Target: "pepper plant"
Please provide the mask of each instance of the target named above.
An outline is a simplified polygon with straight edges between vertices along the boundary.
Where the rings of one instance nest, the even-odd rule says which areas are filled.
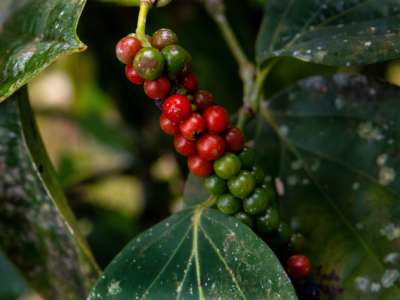
[[[1,243],[0,270],[7,268],[20,284],[3,295],[0,288],[0,299],[15,299],[23,290],[32,289],[45,299],[336,299],[396,300],[400,298],[400,194],[399,167],[400,126],[397,116],[399,88],[382,80],[361,74],[362,66],[397,59],[400,55],[399,33],[400,5],[396,0],[342,1],[300,0],[268,0],[264,5],[264,14],[255,46],[255,60],[246,55],[228,20],[224,0],[202,0],[203,5],[220,30],[237,65],[243,85],[242,106],[232,114],[202,85],[193,66],[194,57],[168,25],[154,32],[147,32],[146,24],[151,21],[151,10],[180,4],[169,0],[105,0],[115,4],[139,7],[136,32],[121,32],[121,39],[116,46],[116,58],[125,65],[122,69],[130,83],[142,91],[159,110],[159,126],[164,133],[174,137],[170,140],[177,153],[187,160],[188,175],[184,193],[184,208],[134,238],[104,271],[100,271],[86,242],[80,233],[40,138],[29,102],[26,85],[58,57],[86,49],[75,33],[85,1],[37,0],[17,1],[0,3],[0,138],[0,231]],[[267,86],[289,57],[312,64],[329,65],[330,75],[315,74],[269,95]]]

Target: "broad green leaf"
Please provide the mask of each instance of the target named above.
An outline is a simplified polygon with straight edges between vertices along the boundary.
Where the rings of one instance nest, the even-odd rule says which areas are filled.
[[[400,3],[396,0],[354,0],[342,1],[320,0],[268,0],[265,9],[265,13],[256,45],[256,55],[258,64],[262,64],[272,57],[283,56],[294,57],[306,61],[330,65],[346,66],[368,64],[400,57],[400,32],[399,27],[400,17],[399,13]]]
[[[28,285],[10,262],[5,258],[0,251],[0,300],[15,300],[22,296],[26,295],[29,291]]]
[[[29,106],[25,87],[0,105],[0,246],[34,288],[47,299],[84,299],[98,274],[96,265],[86,244],[79,234],[73,217],[62,192],[56,180],[56,176],[48,159],[37,131],[32,112]]]
[[[134,239],[116,258],[108,267],[97,283],[89,298],[90,300],[105,299],[261,299],[282,299],[289,300],[297,298],[291,285],[279,262],[271,250],[249,228],[230,217],[227,217],[212,209],[200,207],[184,211],[173,216]]]
[[[67,1],[61,0],[1,0],[0,6],[0,102],[4,100],[18,89],[28,82],[55,60],[62,55],[68,54],[84,50],[86,46],[81,43],[76,35],[76,31],[77,23],[85,3],[85,0],[71,0]]]
[[[346,75],[340,74],[333,77],[314,77],[301,82],[272,99],[263,106],[260,118],[257,123],[255,144],[261,160],[271,171],[271,161],[280,163],[280,170],[277,174],[285,183],[285,194],[280,202],[283,214],[288,218],[293,218],[307,237],[307,254],[311,256],[314,267],[322,266],[316,276],[327,298],[338,294],[337,300],[387,300],[400,299],[400,155],[400,120],[398,116],[400,88],[358,75]],[[279,136],[280,148],[276,149],[275,138],[269,134],[271,126]]]

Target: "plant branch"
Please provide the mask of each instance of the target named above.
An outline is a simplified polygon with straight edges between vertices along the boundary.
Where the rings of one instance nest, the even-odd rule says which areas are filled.
[[[142,42],[143,46],[147,47],[151,46],[146,36],[146,27],[147,17],[149,12],[153,5],[153,1],[151,0],[141,0],[140,3],[140,8],[138,18],[136,33],[137,38]]]
[[[224,1],[222,0],[204,0],[205,6],[209,14],[218,26],[232,54],[239,65],[241,78],[244,80],[248,80],[254,73],[254,66],[252,62],[248,59],[241,46],[230,25],[226,17]]]

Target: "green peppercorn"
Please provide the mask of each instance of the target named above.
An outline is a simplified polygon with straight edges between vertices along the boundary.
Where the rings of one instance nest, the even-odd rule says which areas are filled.
[[[256,180],[257,185],[259,185],[263,184],[265,176],[265,174],[263,170],[259,165],[254,165],[251,171],[251,172],[254,176]]]
[[[140,50],[135,57],[133,64],[135,70],[139,75],[142,78],[146,80],[153,80],[158,78],[162,73],[164,69],[164,65],[165,63],[163,55],[157,49],[149,47],[145,47]]]
[[[266,188],[257,188],[252,195],[244,200],[243,205],[244,210],[247,214],[252,215],[259,215],[264,213],[269,205],[270,205],[271,199],[273,198],[273,194],[271,193],[270,189]]]
[[[252,170],[253,167],[255,162],[255,156],[256,154],[254,149],[252,148],[245,148],[239,155],[240,161],[241,159],[243,169],[248,170]]]
[[[214,175],[207,177],[204,182],[204,185],[206,189],[210,194],[215,195],[219,195],[223,194],[226,190],[226,182],[222,179],[219,177],[215,175]]]
[[[285,243],[289,242],[290,239],[292,234],[292,231],[289,225],[283,222],[281,222],[278,227],[277,230],[278,236],[280,240],[280,242]]]
[[[153,34],[151,41],[152,41],[153,48],[154,47],[158,49],[162,49],[168,46],[179,43],[178,42],[178,38],[177,36],[172,30],[163,28],[158,30]]]
[[[234,216],[244,224],[252,228],[254,227],[254,219],[252,217],[247,214],[243,212],[239,212],[234,215]]]
[[[217,206],[219,210],[223,213],[228,215],[232,215],[240,211],[241,207],[241,203],[240,199],[237,198],[230,194],[226,194],[219,196],[217,199]]]
[[[295,233],[291,235],[289,243],[289,247],[294,253],[298,253],[303,251],[305,244],[305,240],[304,236],[300,233]]]
[[[241,171],[238,175],[229,179],[228,184],[229,191],[235,196],[239,198],[244,199],[250,195],[253,191],[255,187],[255,179],[253,175],[249,172],[247,171]]]
[[[165,59],[168,73],[170,77],[174,79],[180,74],[186,72],[190,69],[191,57],[189,53],[185,49],[178,45],[171,45],[162,49],[162,53]]]
[[[278,213],[276,209],[272,208],[269,208],[264,215],[261,216],[257,218],[256,223],[256,228],[259,233],[264,234],[268,234],[274,232],[278,227],[280,222],[280,218]]]
[[[219,159],[214,162],[214,170],[216,174],[220,177],[224,179],[229,179],[234,176],[238,174],[241,168],[241,162],[239,158],[234,154],[230,153],[227,153]]]

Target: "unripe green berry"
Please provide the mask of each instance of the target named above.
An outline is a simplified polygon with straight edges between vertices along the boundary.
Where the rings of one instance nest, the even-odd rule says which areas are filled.
[[[243,205],[244,210],[247,214],[252,215],[259,215],[264,213],[269,205],[270,205],[271,200],[273,197],[273,195],[269,189],[265,188],[257,188],[252,195],[244,200]]]
[[[244,224],[252,228],[254,227],[254,219],[250,216],[248,215],[244,212],[239,212],[234,215],[234,216]]]
[[[220,177],[224,179],[229,179],[239,173],[241,169],[241,162],[239,158],[234,154],[230,153],[227,153],[219,159],[214,162],[214,170],[216,174]]]
[[[163,73],[165,61],[161,53],[157,49],[149,47],[141,49],[137,54],[134,60],[133,65],[136,72],[144,79],[149,80],[153,80],[158,78]]]
[[[219,177],[215,175],[213,175],[211,176],[206,178],[204,182],[204,185],[206,189],[210,194],[215,195],[219,195],[223,194],[226,190],[226,182],[222,179]]]
[[[229,179],[228,184],[229,191],[235,196],[239,198],[244,199],[252,193],[254,189],[256,184],[254,176],[249,172],[247,171],[241,171],[238,175]]]
[[[153,47],[157,48],[158,49],[162,49],[168,46],[172,45],[177,44],[178,40],[177,36],[172,30],[163,28],[156,31],[153,35],[151,40],[152,42]]]
[[[219,196],[217,200],[217,206],[219,210],[223,213],[228,215],[232,215],[240,211],[241,207],[241,203],[240,199],[237,198],[230,194],[226,194]]]
[[[259,233],[264,234],[268,234],[274,232],[278,227],[280,223],[280,218],[278,213],[276,209],[272,208],[271,208],[266,211],[266,214],[261,216],[257,218],[256,223],[256,229]]]
[[[304,236],[300,233],[295,233],[291,235],[289,243],[289,247],[294,253],[298,253],[303,251],[305,244],[305,240]]]
[[[283,222],[281,222],[278,227],[277,230],[278,236],[280,240],[280,242],[285,243],[289,242],[290,239],[292,234],[292,231],[289,225]]]
[[[240,161],[241,159],[243,169],[248,170],[252,170],[253,167],[255,162],[255,156],[256,154],[254,149],[252,148],[245,148],[239,155]]]
[[[189,53],[185,49],[178,45],[171,45],[166,47],[161,50],[166,62],[167,72],[171,78],[176,78],[180,74],[186,72],[190,69],[191,57]]]
[[[251,173],[253,174],[256,180],[256,182],[258,185],[263,183],[264,182],[265,174],[263,170],[260,166],[256,165],[254,166],[253,167]]]

